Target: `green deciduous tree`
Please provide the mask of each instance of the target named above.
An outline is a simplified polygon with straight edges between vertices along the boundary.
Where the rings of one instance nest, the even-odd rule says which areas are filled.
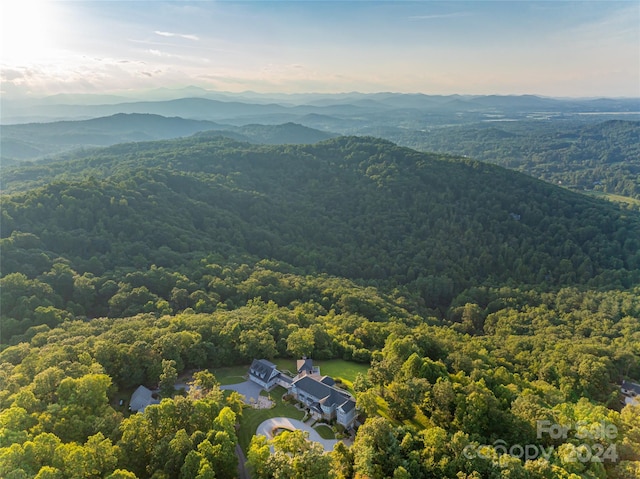
[[[315,342],[315,337],[313,331],[306,329],[298,329],[289,334],[287,341],[287,350],[293,357],[298,358],[311,356],[314,350]]]
[[[163,359],[162,362],[162,372],[160,375],[160,383],[159,381],[160,392],[163,397],[171,397],[175,391],[174,388],[178,375],[176,368],[176,361]]]

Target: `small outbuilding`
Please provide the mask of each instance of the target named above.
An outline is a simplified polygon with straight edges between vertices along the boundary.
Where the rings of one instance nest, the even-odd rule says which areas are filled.
[[[301,360],[297,360],[296,364],[297,368],[297,373],[299,377],[306,374],[311,375],[316,374],[314,375],[319,375],[320,371],[319,367],[313,365],[313,361],[305,357],[304,356]]]
[[[133,412],[144,412],[146,407],[152,404],[159,404],[160,400],[154,392],[142,385],[141,385],[133,392],[130,402],[129,409]]]
[[[633,397],[638,396],[640,396],[640,384],[632,383],[634,382],[624,381],[623,379],[622,383],[621,388],[620,387],[622,393],[627,396]]]

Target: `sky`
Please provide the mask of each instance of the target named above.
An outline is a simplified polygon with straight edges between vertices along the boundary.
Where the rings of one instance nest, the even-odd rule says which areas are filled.
[[[114,94],[159,88],[180,88],[192,85],[212,90],[236,92],[248,91],[288,93],[321,92],[419,92],[427,94],[534,94],[557,97],[640,97],[640,1],[447,1],[350,1],[191,1],[3,0],[0,4],[1,32],[0,55],[1,94],[5,98],[36,97],[60,93]]]

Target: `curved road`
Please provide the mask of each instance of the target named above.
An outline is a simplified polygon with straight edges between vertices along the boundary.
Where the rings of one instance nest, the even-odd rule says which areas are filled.
[[[309,440],[320,443],[324,447],[325,451],[332,451],[338,440],[331,440],[323,439],[316,430],[300,421],[294,419],[283,417],[275,417],[267,420],[261,423],[256,430],[256,434],[262,435],[267,437],[267,439],[272,439],[272,430],[275,428],[281,428],[289,430],[297,430],[295,429],[306,431],[309,433]]]

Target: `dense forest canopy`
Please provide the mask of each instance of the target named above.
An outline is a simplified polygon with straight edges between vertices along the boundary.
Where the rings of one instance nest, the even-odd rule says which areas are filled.
[[[638,246],[639,216],[490,165],[414,152],[381,140],[347,137],[312,145],[292,146],[255,146],[217,138],[198,138],[115,146],[63,162],[42,164],[6,171],[3,188],[8,191],[31,188],[6,198],[1,231],[8,244],[3,248],[5,272],[17,271],[11,254],[25,248],[13,247],[12,235],[27,233],[37,236],[43,251],[68,258],[80,272],[93,272],[86,263],[91,260],[105,270],[126,266],[177,265],[185,254],[196,255],[200,252],[236,253],[281,260],[300,267],[346,277],[419,287],[420,282],[440,283],[445,304],[455,292],[478,283],[515,281],[519,284],[583,284],[631,286],[638,280],[639,259]],[[428,305],[439,306],[432,298]]]
[[[490,162],[531,175],[549,182],[582,191],[597,191],[640,199],[640,121],[613,120],[598,122],[570,119],[551,120],[491,121],[445,127],[436,127],[423,131],[380,127],[370,129],[370,134],[384,137],[403,145],[425,151],[444,152],[468,156],[477,160]]]
[[[640,379],[640,219],[637,212],[569,191],[500,167],[463,158],[422,153],[373,138],[341,137],[310,145],[258,146],[208,134],[185,139],[126,144],[71,154],[61,161],[36,163],[3,171],[0,387],[0,476],[10,478],[230,478],[238,476],[235,448],[251,421],[237,394],[223,394],[210,370],[250,363],[255,357],[341,359],[370,366],[352,382],[362,423],[350,448],[341,445],[326,455],[294,434],[284,434],[271,441],[257,437],[244,447],[252,477],[417,478],[636,478],[640,473],[640,407],[620,405],[619,382]],[[141,384],[162,387],[163,402],[131,416],[114,399]],[[170,394],[178,373],[197,370],[187,394]],[[526,457],[516,449],[528,445],[545,454]],[[539,427],[566,426],[562,437]]]

